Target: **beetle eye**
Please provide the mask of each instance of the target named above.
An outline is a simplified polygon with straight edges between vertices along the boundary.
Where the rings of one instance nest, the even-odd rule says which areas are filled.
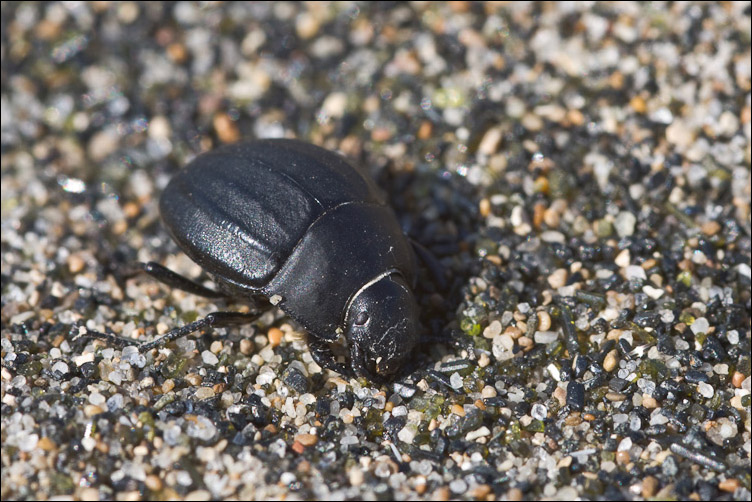
[[[369,317],[367,313],[364,311],[360,311],[356,316],[354,322],[355,324],[360,326],[364,325],[368,321]]]

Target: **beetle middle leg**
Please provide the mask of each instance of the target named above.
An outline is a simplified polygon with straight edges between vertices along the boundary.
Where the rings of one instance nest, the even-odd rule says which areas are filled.
[[[74,340],[82,336],[105,340],[110,343],[122,346],[136,346],[141,353],[160,347],[173,340],[190,334],[206,327],[223,327],[235,325],[239,325],[251,323],[260,317],[265,312],[246,313],[217,311],[209,314],[203,318],[183,326],[170,330],[162,336],[150,342],[145,342],[118,336],[114,334],[95,331],[84,328],[86,331],[74,337]]]
[[[192,280],[185,277],[155,262],[151,261],[147,263],[141,263],[141,269],[148,274],[159,281],[173,288],[179,289],[195,295],[210,298],[222,298],[227,296],[223,293],[205,287]]]
[[[435,282],[436,285],[440,291],[446,291],[448,286],[445,271],[445,269],[431,251],[429,251],[425,246],[410,238],[409,240],[416,254],[420,260],[428,269]]]

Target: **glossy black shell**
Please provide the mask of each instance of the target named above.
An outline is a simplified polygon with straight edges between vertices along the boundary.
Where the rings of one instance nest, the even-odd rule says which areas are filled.
[[[332,341],[338,328],[342,328],[347,304],[360,288],[373,279],[388,272],[401,274],[410,285],[414,283],[415,256],[393,213],[366,172],[349,164],[339,155],[301,141],[281,139],[233,144],[198,156],[171,180],[160,198],[161,215],[172,236],[187,255],[218,280],[247,291],[251,295],[278,296],[279,306],[314,335]]]

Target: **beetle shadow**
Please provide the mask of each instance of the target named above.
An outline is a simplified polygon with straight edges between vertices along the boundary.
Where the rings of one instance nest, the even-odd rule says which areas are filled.
[[[399,380],[416,373],[420,375],[432,368],[438,360],[450,353],[457,353],[463,348],[470,348],[472,344],[469,339],[459,328],[457,310],[465,298],[465,288],[471,276],[479,274],[481,263],[473,253],[481,223],[478,206],[478,190],[463,177],[446,171],[406,171],[395,172],[385,167],[377,179],[379,186],[384,190],[405,234],[429,251],[436,259],[445,272],[446,286],[442,288],[425,263],[420,263],[416,297],[421,309],[420,321],[425,333],[409,364],[395,377]],[[474,357],[474,352],[469,350],[470,357]]]

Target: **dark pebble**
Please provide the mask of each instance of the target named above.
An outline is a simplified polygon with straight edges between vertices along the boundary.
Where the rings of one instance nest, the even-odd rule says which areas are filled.
[[[427,373],[432,379],[432,380],[441,384],[452,391],[456,391],[451,385],[449,377],[432,369],[427,371]]]
[[[573,373],[575,378],[580,378],[584,375],[588,368],[588,361],[586,357],[579,354],[577,354],[574,359],[572,366]]]
[[[720,361],[726,358],[726,351],[718,340],[714,337],[708,337],[705,341],[702,351],[702,358],[706,361],[715,362]]]
[[[232,408],[232,412],[228,410],[227,414],[227,418],[232,422],[236,429],[241,430],[245,427],[248,422],[247,418],[250,413],[249,407],[246,405],[240,405],[237,407]]]
[[[583,384],[585,390],[591,390],[599,387],[603,385],[607,379],[607,375],[601,372],[601,373],[597,374],[591,378],[584,381]]]
[[[688,370],[685,375],[685,381],[692,384],[700,382],[704,382],[706,383],[710,380],[708,376],[704,373],[696,370]]]
[[[18,366],[24,365],[25,364],[31,360],[31,357],[29,353],[25,352],[16,352],[16,357],[14,363]]]
[[[583,384],[574,381],[570,381],[567,386],[567,393],[566,402],[574,411],[582,411],[585,400],[585,388]]]
[[[438,370],[443,373],[450,374],[456,372],[460,372],[469,368],[474,364],[466,359],[456,359],[456,360],[441,364]]]
[[[606,320],[600,317],[596,319],[596,321],[591,324],[592,329],[597,333],[600,334],[605,333],[608,329],[608,324]]]
[[[188,405],[191,404],[191,412],[192,410],[192,404],[181,400],[177,401],[174,401],[165,406],[162,411],[169,415],[176,416],[180,416],[186,413],[189,409]]]
[[[477,408],[471,407],[469,412],[461,419],[461,432],[464,434],[473,431],[477,429],[482,425],[483,421],[483,415],[481,411]]]
[[[572,380],[572,366],[568,364],[566,364],[561,368],[560,373],[560,380],[566,382]]]
[[[95,378],[98,372],[98,366],[92,362],[86,362],[80,366],[79,370],[82,376],[87,379],[91,378]]]
[[[672,356],[676,354],[676,349],[673,340],[669,336],[663,335],[658,337],[658,348],[660,352],[667,355]]]
[[[662,381],[657,388],[665,392],[665,396],[669,401],[673,401],[683,397],[689,393],[689,389],[686,384],[682,385],[683,384],[670,379]]]
[[[602,345],[600,350],[594,354],[589,354],[587,358],[591,360],[590,371],[597,371],[602,370],[601,366],[607,354],[613,349],[616,344],[615,340],[606,340]],[[594,370],[595,366],[599,368],[599,370]]]
[[[564,340],[567,348],[571,354],[578,354],[580,350],[573,318],[570,308],[566,305],[560,302],[560,321],[565,335]]]
[[[90,384],[89,380],[82,378],[76,378],[71,379],[71,386],[68,390],[71,394],[75,394],[82,391]]]
[[[645,434],[649,436],[660,436],[666,433],[667,429],[667,426],[663,424],[655,424],[648,426],[645,430]]]
[[[690,477],[680,477],[676,483],[675,490],[674,490],[681,500],[688,500],[690,493],[694,492],[694,483]]]
[[[261,397],[255,394],[250,394],[246,400],[249,407],[250,415],[250,421],[257,426],[262,427],[270,423],[271,421],[271,410],[261,402]]]
[[[697,487],[697,493],[699,494],[700,500],[717,500],[718,490],[711,483],[704,481],[699,481]]]
[[[629,355],[632,350],[632,345],[625,339],[620,339],[618,342],[617,346],[620,353],[623,357],[629,358],[631,356]]]
[[[619,441],[614,437],[609,437],[604,440],[604,448],[603,446],[604,451],[610,452],[614,452],[617,450]]]
[[[299,370],[293,366],[288,366],[282,377],[283,382],[293,389],[299,394],[307,393],[310,389],[311,384],[309,379]]]
[[[507,404],[507,400],[502,397],[498,396],[495,397],[487,398],[486,397],[483,401],[486,406],[505,407]]]
[[[403,416],[398,417],[392,416],[384,422],[384,434],[385,438],[393,441],[397,441],[397,435],[407,422],[407,418]]]
[[[328,396],[318,396],[315,406],[315,411],[318,417],[325,417],[330,414],[331,408],[330,400]]]
[[[450,416],[450,422],[448,426],[445,427],[444,432],[448,438],[455,439],[459,437],[462,431],[461,418],[455,415]],[[461,445],[453,444],[449,448],[455,449]]]
[[[355,394],[351,391],[348,390],[343,393],[337,395],[337,400],[339,403],[341,409],[345,408],[350,409],[352,408],[355,402]]]
[[[675,457],[670,455],[663,461],[662,466],[662,471],[664,476],[671,478],[675,477],[678,472],[679,467]]]
[[[526,415],[530,412],[531,408],[530,404],[524,401],[520,401],[515,407],[514,412],[517,417],[521,417]]]
[[[40,303],[40,308],[45,309],[53,309],[60,304],[60,300],[57,296],[51,295],[46,295]]]
[[[417,389],[415,386],[405,383],[395,382],[393,388],[395,393],[404,399],[408,399],[412,397],[416,393]]]

